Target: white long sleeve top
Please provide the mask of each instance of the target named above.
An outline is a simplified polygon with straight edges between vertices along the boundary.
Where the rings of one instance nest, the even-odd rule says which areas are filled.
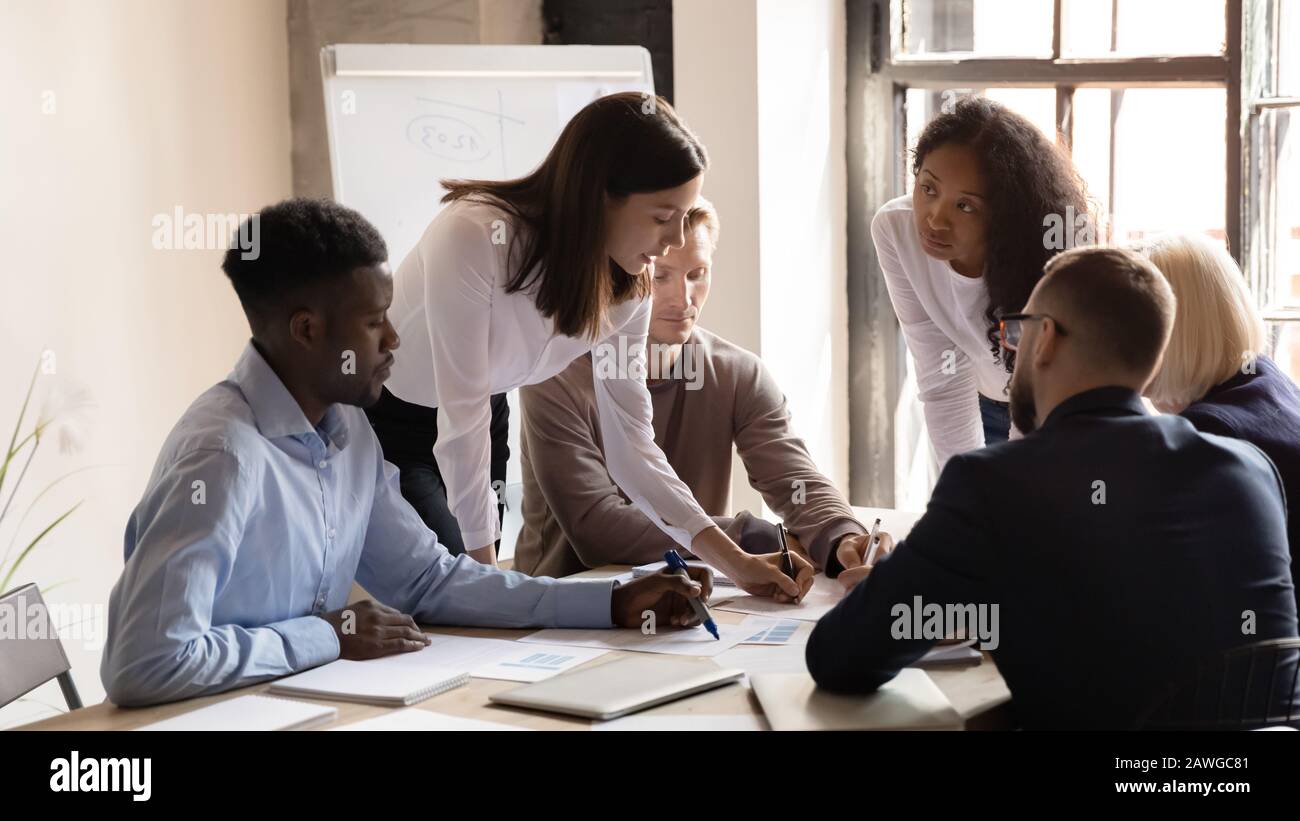
[[[461,527],[464,544],[474,548],[490,544],[499,536],[497,500],[490,486],[490,396],[549,379],[586,352],[592,352],[598,412],[610,475],[638,508],[683,547],[712,523],[654,441],[651,400],[645,382],[646,343],[650,316],[650,298],[626,300],[610,308],[598,342],[558,334],[527,291],[507,292],[507,253],[518,229],[513,218],[498,207],[482,202],[458,201],[445,206],[395,272],[394,299],[388,315],[403,340],[386,387],[402,400],[437,409],[438,436],[433,452],[447,488],[449,507]]]
[[[954,270],[950,264],[930,257],[921,245],[910,194],[889,201],[880,208],[871,223],[872,236],[893,306],[915,364],[919,397],[941,470],[951,456],[985,446],[977,394],[1006,403],[1009,375],[990,349],[984,312],[989,300],[985,279],[966,277]]]

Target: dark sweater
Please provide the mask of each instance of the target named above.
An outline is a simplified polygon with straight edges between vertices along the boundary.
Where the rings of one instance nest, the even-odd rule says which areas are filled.
[[[1282,480],[1286,498],[1288,539],[1294,577],[1300,564],[1297,552],[1300,548],[1300,388],[1267,357],[1259,356],[1253,373],[1240,373],[1213,388],[1200,400],[1187,407],[1182,413],[1198,430],[1245,440],[1260,448],[1273,462]],[[1300,591],[1296,597],[1300,609]]]

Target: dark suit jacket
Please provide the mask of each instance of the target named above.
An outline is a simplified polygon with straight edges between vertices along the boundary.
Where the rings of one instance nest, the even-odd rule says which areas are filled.
[[[1260,448],[1276,466],[1286,493],[1289,522],[1288,535],[1292,559],[1293,583],[1300,555],[1300,388],[1266,356],[1260,356],[1252,373],[1239,373],[1212,389],[1200,400],[1187,407],[1181,414],[1200,431],[1243,439]]]
[[[806,650],[807,666],[820,687],[849,694],[873,691],[927,651],[935,640],[906,632],[917,605],[986,605],[984,627],[996,626],[996,647],[989,648],[1011,691],[1018,716],[1026,728],[1127,728],[1172,678],[1205,656],[1255,641],[1296,635],[1296,608],[1289,562],[1283,493],[1277,471],[1263,453],[1247,442],[1200,433],[1182,417],[1148,415],[1134,391],[1110,387],[1086,391],[1058,405],[1035,434],[953,457],[944,468],[925,514],[895,551],[816,626]]]

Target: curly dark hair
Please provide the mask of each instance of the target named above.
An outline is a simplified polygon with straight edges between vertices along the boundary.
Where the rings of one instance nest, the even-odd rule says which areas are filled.
[[[925,126],[914,150],[912,169],[918,175],[928,153],[945,144],[958,144],[970,147],[979,158],[980,170],[986,184],[985,199],[989,203],[984,274],[990,302],[984,313],[989,325],[987,336],[995,361],[1002,361],[1008,374],[1014,369],[1014,353],[1001,348],[998,331],[998,315],[1022,310],[1049,259],[1064,249],[1046,248],[1044,219],[1053,213],[1064,219],[1070,206],[1076,215],[1089,213],[1086,186],[1066,151],[1052,141],[1027,119],[996,102],[978,95],[960,98],[949,111],[939,114]]]
[[[251,323],[255,326],[307,289],[347,275],[357,268],[387,262],[387,245],[378,230],[355,210],[325,199],[292,198],[267,207],[241,224],[240,233],[225,254],[221,268],[228,276]],[[247,253],[242,242],[251,236],[255,240],[251,253]]]

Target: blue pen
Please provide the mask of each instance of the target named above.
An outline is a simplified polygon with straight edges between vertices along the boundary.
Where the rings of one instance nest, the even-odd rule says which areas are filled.
[[[708,632],[713,635],[716,640],[720,640],[719,631],[706,606],[699,598],[692,598],[688,600]],[[675,550],[670,550],[665,553],[665,560],[668,571],[684,577],[689,581],[693,581],[690,577],[687,564]]]

